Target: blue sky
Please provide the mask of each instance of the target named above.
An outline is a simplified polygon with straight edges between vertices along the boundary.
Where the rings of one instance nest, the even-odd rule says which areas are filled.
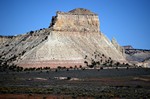
[[[136,48],[146,49],[150,49],[150,0],[0,0],[0,35],[14,35],[23,34],[29,31],[33,30],[37,30],[42,28],[46,28],[50,25],[51,17],[55,15],[56,11],[62,11],[66,12],[75,8],[85,8],[91,10],[91,11],[96,13],[99,15],[100,23],[100,30],[110,39],[114,38],[118,41],[120,45],[131,45]]]

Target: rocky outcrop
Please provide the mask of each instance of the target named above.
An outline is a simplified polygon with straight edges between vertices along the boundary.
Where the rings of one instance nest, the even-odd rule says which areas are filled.
[[[135,64],[139,66],[149,67],[150,65],[150,59],[149,61],[150,57],[150,50],[142,49],[136,49],[131,46],[123,46],[125,50],[125,55],[127,60],[131,63]]]
[[[18,61],[20,58],[22,56],[27,52],[29,51],[40,44],[42,42],[47,39],[48,32],[47,34],[46,30],[39,30],[37,31],[32,31],[26,34],[16,36],[12,37],[11,35],[11,37],[7,37],[7,41],[6,41],[3,43],[1,43],[0,52],[0,58],[4,60],[5,61],[7,61],[7,63],[11,63],[10,64],[14,62],[14,61]]]
[[[125,52],[125,51],[123,47],[119,45],[117,41],[115,41],[117,40],[113,38],[111,41],[114,46],[115,46],[118,51],[122,53],[123,57]]]
[[[15,38],[15,36],[4,36],[0,35],[0,44],[2,44],[10,40]]]
[[[5,42],[2,46],[0,51],[1,59],[3,59],[9,62],[9,63],[13,63],[23,67],[44,67],[49,66],[47,67],[55,68],[59,66],[67,67],[74,66],[81,66],[79,65],[85,66],[92,64],[92,62],[99,62],[100,64],[113,60],[115,63],[115,61],[124,62],[126,61],[123,55],[123,52],[119,46],[119,45],[113,42],[113,43],[102,33],[100,32],[99,25],[99,20],[98,15],[97,15],[90,11],[85,9],[75,9],[67,13],[65,12],[57,12],[56,16],[53,17],[50,25],[49,28],[36,31],[32,31],[26,34],[18,36],[15,38],[9,41]],[[12,40],[17,39],[14,41]],[[8,46],[5,45],[8,44]]]
[[[123,46],[124,49],[135,49],[130,45],[126,45],[128,46]]]
[[[50,27],[51,28],[53,29],[51,30],[58,31],[63,31],[78,32],[99,32],[99,19],[97,15],[93,13],[88,10],[84,9],[86,10],[82,9],[76,9],[69,12],[70,13],[61,12],[57,12],[56,16],[53,16],[52,21]]]

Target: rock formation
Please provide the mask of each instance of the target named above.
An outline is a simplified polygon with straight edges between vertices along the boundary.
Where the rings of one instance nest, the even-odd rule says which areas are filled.
[[[97,15],[93,13],[88,10],[84,9],[80,8],[82,9],[75,9],[71,11],[70,11],[67,13],[58,11],[56,15],[57,16],[53,16],[52,21],[50,27],[51,27],[53,31],[62,31],[77,32],[99,32],[99,20]]]
[[[135,64],[139,66],[146,67],[150,67],[150,50],[141,49],[137,49],[133,48],[130,44],[129,46],[123,46],[125,50],[125,56],[127,60],[131,63]]]
[[[73,66],[86,66],[87,63],[91,65],[91,61],[93,61],[97,62],[103,58],[102,62],[111,59],[114,61],[120,61],[124,62],[126,61],[123,55],[123,49],[116,43],[118,42],[112,42],[102,33],[101,33],[99,28],[100,24],[99,20],[98,15],[88,10],[82,8],[78,8],[70,11],[66,13],[67,12],[58,12],[55,14],[57,15],[52,17],[52,20],[50,25],[49,28],[35,31],[32,31],[26,34],[17,36],[12,38],[8,40],[3,40],[0,44],[0,54],[1,59],[6,61],[10,64],[12,64],[13,63],[23,67],[46,67],[46,66],[50,67],[55,68],[58,66],[68,67]]]
[[[5,42],[10,40],[11,39],[12,39],[16,36],[4,36],[0,35],[0,45],[1,43],[5,43]]]

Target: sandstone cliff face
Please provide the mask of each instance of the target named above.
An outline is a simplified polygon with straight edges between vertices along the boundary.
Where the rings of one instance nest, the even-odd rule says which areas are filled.
[[[99,19],[97,15],[90,11],[85,9],[76,9],[67,13],[63,12],[57,12],[56,16],[53,17],[49,28],[41,30],[28,33],[17,37],[18,39],[13,42],[13,40],[7,42],[3,45],[0,46],[2,46],[0,51],[1,55],[1,57],[5,59],[10,61],[10,63],[14,63],[20,66],[27,67],[44,67],[49,66],[53,68],[55,68],[58,66],[64,66],[68,67],[78,65],[76,66],[83,65],[81,66],[86,66],[85,61],[86,61],[90,64],[91,60],[99,61],[101,59],[97,57],[101,55],[104,56],[105,60],[111,57],[112,60],[117,61],[121,61],[125,62],[126,61],[123,55],[123,53],[118,44],[117,47],[109,40],[107,38],[104,34],[100,32],[99,25]],[[6,44],[10,44],[8,46],[4,45]]]
[[[51,26],[54,31],[65,31],[80,32],[99,32],[99,20],[97,15],[95,14],[81,14],[81,11],[80,14],[70,12],[70,13],[59,12],[58,11],[56,16],[52,18],[52,22]]]

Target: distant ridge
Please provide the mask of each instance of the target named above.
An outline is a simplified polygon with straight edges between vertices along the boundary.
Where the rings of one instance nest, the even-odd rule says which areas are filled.
[[[138,49],[134,48],[130,45],[126,46],[123,46],[123,47],[125,50],[125,54],[126,58],[129,62],[137,65],[146,67],[150,67],[150,59],[149,61],[150,57],[150,50],[148,49]]]

